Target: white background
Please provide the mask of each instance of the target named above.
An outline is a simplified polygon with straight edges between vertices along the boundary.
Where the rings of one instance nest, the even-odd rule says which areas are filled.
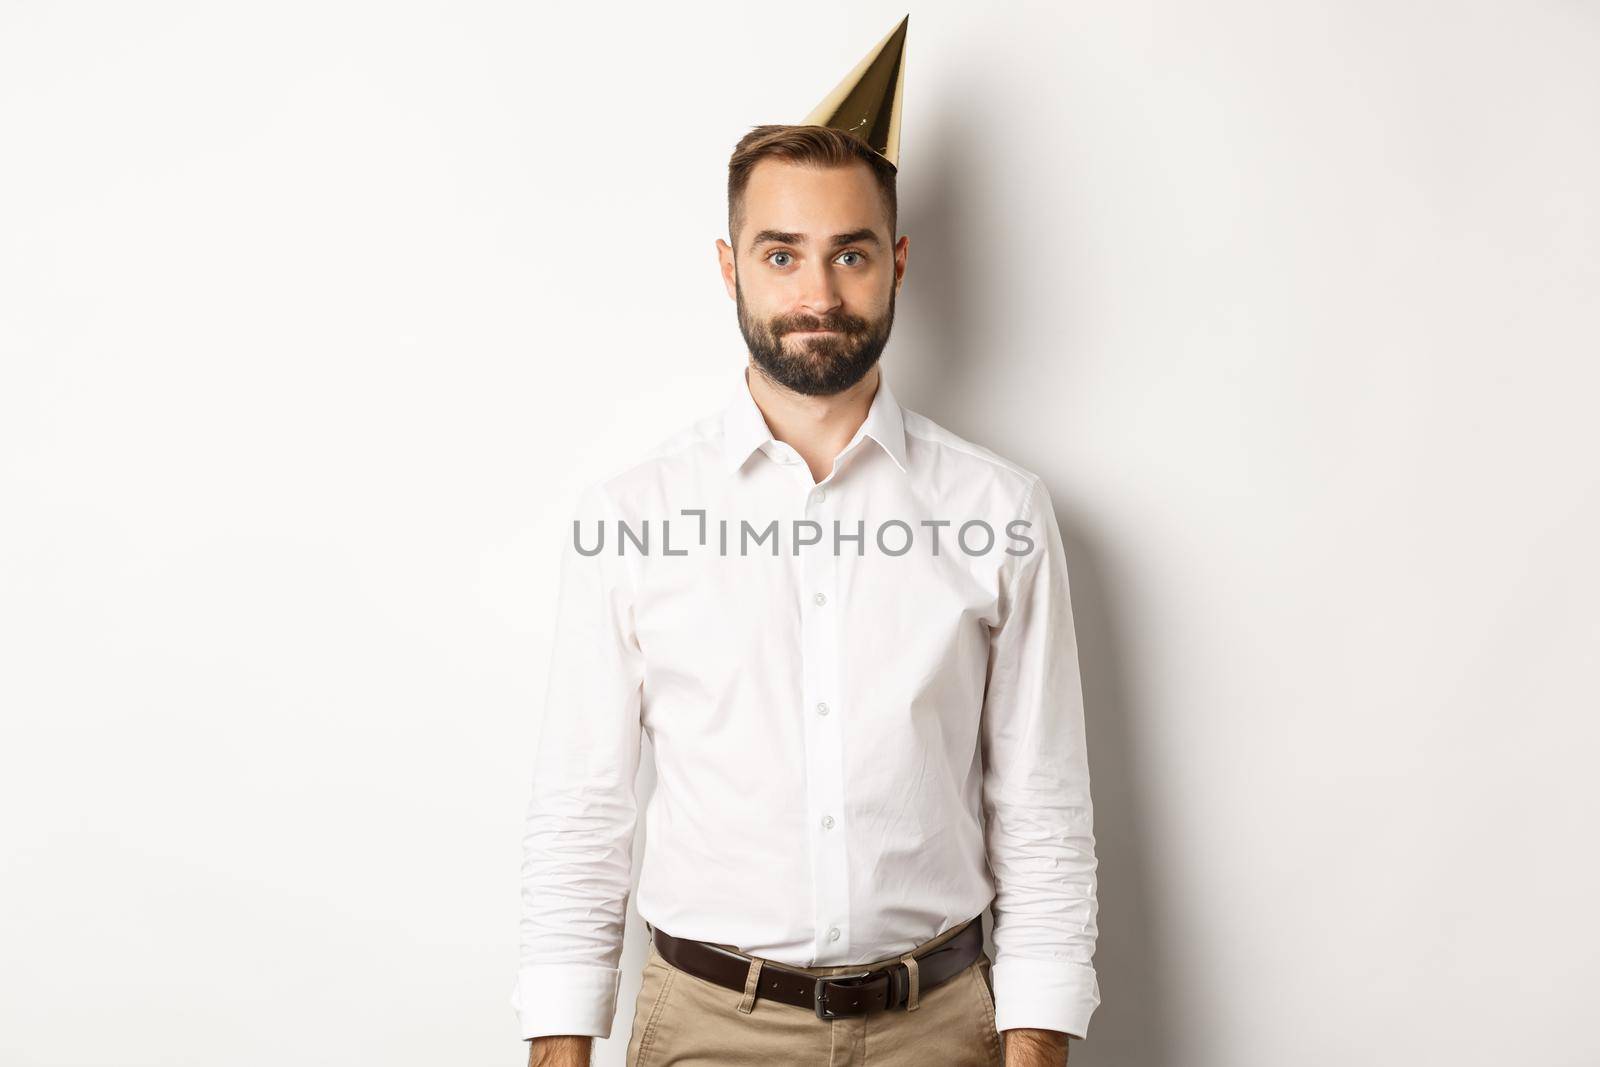
[[[577,487],[723,402],[745,356],[714,262],[731,145],[753,124],[797,121],[907,9],[875,3],[794,5],[108,4],[0,5],[0,896],[0,1061],[17,1065],[520,1064],[511,1010],[520,823],[549,644],[560,537]],[[1233,1067],[1600,1062],[1597,814],[1600,383],[1600,8],[1589,2],[921,4],[910,22],[901,194],[910,265],[885,366],[906,405],[1046,476],[1068,544],[1086,685],[1101,867],[1101,1005],[1074,1065]],[[618,1021],[596,1062],[621,1064],[644,945],[634,916]]]

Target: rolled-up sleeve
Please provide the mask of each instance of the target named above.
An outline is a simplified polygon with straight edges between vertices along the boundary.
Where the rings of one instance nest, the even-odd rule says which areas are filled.
[[[632,846],[636,821],[635,779],[640,758],[643,663],[634,628],[634,586],[627,557],[618,557],[616,511],[601,485],[589,485],[579,496],[576,539],[571,523],[564,530],[556,626],[542,724],[535,743],[531,800],[526,811],[522,851],[518,970],[511,997],[523,1038],[561,1034],[609,1038],[617,1005],[625,919],[631,886]],[[603,524],[604,549],[591,556],[578,551],[593,549]]]
[[[1097,873],[1081,682],[1064,549],[1048,490],[1036,479],[1023,506],[1033,550],[1008,559],[998,620],[990,633],[990,652],[982,721],[984,810],[989,864],[995,880],[993,982],[997,1029],[1041,1028],[1083,1037],[1100,996],[1092,960],[1097,934]]]

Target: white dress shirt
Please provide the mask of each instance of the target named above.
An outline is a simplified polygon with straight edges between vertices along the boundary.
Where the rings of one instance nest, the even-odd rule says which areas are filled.
[[[632,466],[586,488],[564,540],[556,638],[523,841],[519,967],[512,997],[524,1038],[554,1034],[611,1036],[636,826],[635,784],[642,732],[652,739],[658,784],[647,806],[637,906],[642,918],[671,935],[726,944],[779,963],[825,967],[893,958],[992,906],[997,1028],[1038,1027],[1083,1036],[1100,995],[1091,959],[1097,934],[1096,863],[1079,668],[1064,552],[1049,494],[1038,476],[898,405],[882,376],[864,422],[819,483],[793,448],[772,438],[742,371],[730,405],[682,429]]]

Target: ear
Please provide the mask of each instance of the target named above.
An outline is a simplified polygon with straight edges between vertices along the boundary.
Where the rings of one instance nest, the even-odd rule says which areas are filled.
[[[736,280],[736,266],[734,250],[728,243],[719,238],[716,243],[720,269],[727,293],[731,299],[737,299]]]
[[[902,235],[894,246],[894,263],[895,287],[897,294],[902,282],[906,267],[909,239],[907,235]]]

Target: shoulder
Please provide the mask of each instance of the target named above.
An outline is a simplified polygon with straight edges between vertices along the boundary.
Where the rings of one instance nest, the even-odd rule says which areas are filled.
[[[944,485],[963,484],[986,489],[989,494],[1008,501],[1014,510],[1026,510],[1037,502],[1035,495],[1045,493],[1042,479],[1035,472],[987,447],[959,435],[924,415],[902,408],[909,464],[926,471],[931,478]]]
[[[584,500],[596,503],[607,511],[628,513],[669,493],[672,487],[691,484],[708,469],[713,469],[723,454],[723,420],[720,412],[710,412],[695,418],[670,431],[641,453],[615,466],[587,484],[580,492]]]

